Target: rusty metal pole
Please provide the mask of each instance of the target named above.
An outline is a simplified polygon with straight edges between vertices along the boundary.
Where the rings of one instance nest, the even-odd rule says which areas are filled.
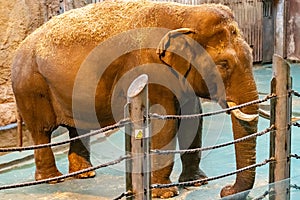
[[[22,147],[23,145],[23,128],[22,130],[23,126],[22,128],[23,124],[23,120],[19,112],[20,111],[16,111],[17,115],[17,145],[18,147]]]
[[[130,145],[127,141],[127,148],[130,148],[132,158],[132,162],[129,167],[132,169],[131,177],[127,177],[128,181],[131,182],[131,186],[127,186],[127,190],[131,188],[135,199],[142,200],[151,199],[151,192],[150,188],[151,180],[151,172],[150,149],[150,135],[148,113],[149,104],[148,101],[148,76],[144,74],[134,80],[130,86],[127,92],[129,110],[128,114],[132,122]]]
[[[274,54],[273,61],[273,73],[274,77],[272,81],[273,86],[272,89],[272,93],[277,93],[277,99],[274,101],[272,101],[271,110],[271,123],[274,123],[276,129],[275,136],[273,133],[271,136],[270,156],[275,158],[277,162],[270,164],[270,175],[269,179],[270,183],[276,183],[271,186],[271,188],[275,193],[271,199],[280,200],[290,200],[290,164],[291,142],[291,129],[290,125],[291,119],[291,96],[289,92],[291,89],[291,85],[290,68],[287,62],[280,56]]]

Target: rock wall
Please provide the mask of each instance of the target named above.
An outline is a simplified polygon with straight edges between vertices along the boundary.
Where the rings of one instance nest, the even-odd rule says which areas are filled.
[[[12,59],[15,51],[20,43],[24,40],[26,36],[33,32],[37,28],[56,15],[67,10],[83,6],[90,2],[87,0],[1,0],[0,5],[0,77],[0,126],[6,125],[16,121],[15,112],[15,107],[14,98],[11,86],[10,75]]]

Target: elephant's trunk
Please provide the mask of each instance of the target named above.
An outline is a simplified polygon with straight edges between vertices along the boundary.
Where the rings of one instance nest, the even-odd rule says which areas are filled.
[[[256,138],[252,138],[243,142],[235,144],[236,164],[236,169],[240,169],[256,163]],[[255,179],[255,168],[247,170],[237,174],[236,181],[233,186],[227,186],[222,189],[221,194],[222,197],[230,195],[252,189]],[[239,119],[233,114],[231,116],[234,135],[234,139],[236,139],[247,136],[256,132],[257,132],[257,125],[258,121],[257,118],[251,121],[243,121]],[[244,113],[251,114],[258,114],[258,105],[253,105],[248,107],[247,107],[242,110]],[[246,192],[242,194],[237,196],[236,199],[245,199],[249,192]],[[253,97],[247,101],[255,100],[253,98],[257,98],[257,95],[253,95]]]

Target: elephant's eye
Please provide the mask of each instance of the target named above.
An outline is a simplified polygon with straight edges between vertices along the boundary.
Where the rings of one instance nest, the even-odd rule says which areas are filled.
[[[227,69],[228,67],[228,62],[226,61],[221,61],[217,63],[217,66],[222,68]]]

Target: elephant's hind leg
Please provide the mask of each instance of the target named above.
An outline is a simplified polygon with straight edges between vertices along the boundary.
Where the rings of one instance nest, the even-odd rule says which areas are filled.
[[[89,138],[84,138],[70,142],[70,148],[68,157],[69,161],[69,171],[70,173],[85,169],[91,167],[92,167],[92,165],[90,161],[90,149]],[[84,131],[71,127],[67,127],[69,131],[69,134],[70,138],[73,138],[84,133]],[[75,176],[75,178],[90,178],[95,177],[96,173],[95,171],[91,171]]]
[[[50,143],[51,137],[51,133],[56,127],[57,129],[56,116],[53,107],[49,86],[45,79],[38,71],[39,67],[36,62],[34,49],[30,48],[22,49],[16,54],[16,59],[12,67],[12,85],[18,109],[27,127],[30,132],[35,145]],[[60,176],[61,174],[58,170],[55,164],[55,159],[52,151],[50,147],[47,148],[37,149],[34,152],[36,166],[35,179],[40,180]]]
[[[58,170],[55,164],[55,159],[51,148],[49,146],[48,148],[36,149],[34,152],[36,166],[35,177],[36,180],[41,180],[55,177],[63,175],[58,171]],[[36,133],[34,133],[35,137],[33,137],[34,143],[37,144],[43,144],[50,143],[50,139],[51,135],[50,133],[43,132]],[[48,182],[50,183],[54,183],[63,181],[63,179],[60,180]]]
[[[24,114],[24,119],[26,119],[25,123],[30,131],[35,145],[46,144],[51,142],[51,132],[55,129],[55,125],[54,116],[50,113],[53,113],[51,107],[48,102],[44,99],[40,99],[37,101],[26,101],[32,103],[35,102],[39,102],[35,104],[28,106],[29,109],[24,109],[24,105],[21,103],[17,104],[21,107]],[[54,155],[51,148],[47,147],[48,148],[35,149],[34,154],[36,166],[35,179],[40,180],[55,177],[62,175],[58,170],[56,166],[55,161]],[[50,183],[60,182],[64,180],[59,180],[57,181],[53,181]]]
[[[18,108],[26,125],[26,126],[31,133],[32,138],[35,145],[50,143],[51,139],[51,133],[56,127],[56,118],[48,96],[48,90],[42,77],[37,74],[32,78],[29,78],[24,81],[20,81],[14,84],[15,88],[14,87],[15,96]],[[41,180],[59,176],[62,175],[58,170],[55,163],[55,159],[51,147],[34,150],[34,154],[36,167],[35,178],[37,180]],[[58,181],[54,181],[50,183],[54,183]]]

